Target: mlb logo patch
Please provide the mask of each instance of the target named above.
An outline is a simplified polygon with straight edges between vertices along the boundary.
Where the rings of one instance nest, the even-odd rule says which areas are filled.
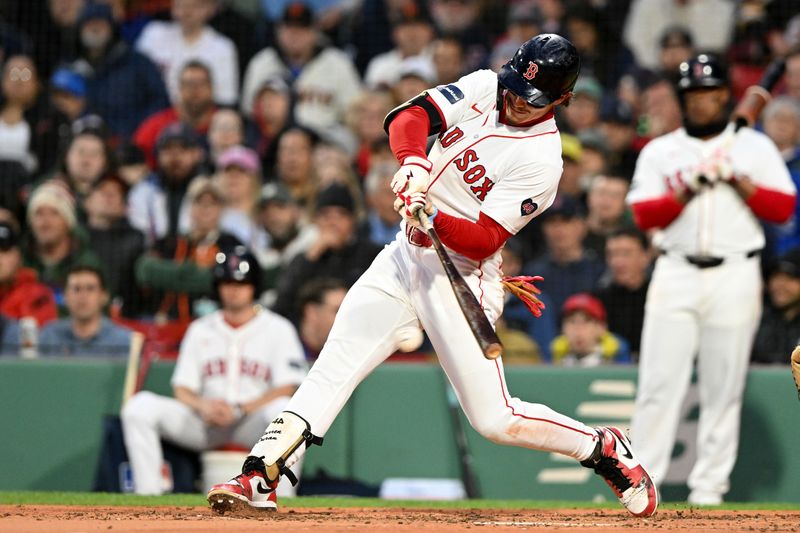
[[[445,86],[438,86],[437,90],[444,95],[447,100],[452,104],[454,104],[464,98],[464,94],[455,84],[450,84]]]
[[[521,216],[527,216],[532,215],[538,208],[538,204],[533,201],[531,198],[524,200],[521,204]]]

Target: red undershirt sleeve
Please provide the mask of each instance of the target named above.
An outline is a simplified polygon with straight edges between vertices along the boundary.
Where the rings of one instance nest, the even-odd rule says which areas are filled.
[[[480,212],[478,221],[474,222],[445,213],[440,210],[434,220],[434,226],[443,244],[455,251],[473,260],[480,261],[492,255],[512,235],[505,228],[485,214]]]
[[[679,202],[675,198],[671,193],[660,197],[635,203],[631,205],[635,221],[641,230],[648,230],[654,228],[664,228],[677,218],[682,211],[684,206]]]
[[[427,159],[426,149],[428,134],[430,127],[430,120],[425,110],[417,106],[413,106],[399,112],[392,120],[389,126],[389,141],[391,150],[401,164],[407,157],[414,156]]]
[[[765,188],[757,185],[754,194],[747,199],[746,203],[757,217],[768,222],[777,223],[782,223],[787,221],[794,212],[796,201],[796,195]]]

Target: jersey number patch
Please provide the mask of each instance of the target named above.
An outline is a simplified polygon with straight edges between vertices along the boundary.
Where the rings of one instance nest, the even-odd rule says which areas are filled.
[[[486,168],[481,164],[474,164],[480,159],[475,150],[469,149],[459,158],[454,161],[457,169],[463,173],[462,178],[464,182],[471,185],[470,189],[480,201],[484,201],[487,194],[495,183],[486,176]],[[478,183],[479,179],[483,181]]]

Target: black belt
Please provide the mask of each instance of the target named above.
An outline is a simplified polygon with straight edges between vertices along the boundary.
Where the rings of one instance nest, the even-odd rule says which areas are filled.
[[[719,266],[726,262],[726,258],[722,257],[701,255],[677,255],[683,258],[684,260],[700,269],[711,268]],[[749,259],[760,255],[762,249],[757,249],[746,252],[745,257]],[[670,255],[666,250],[661,250],[660,255]]]

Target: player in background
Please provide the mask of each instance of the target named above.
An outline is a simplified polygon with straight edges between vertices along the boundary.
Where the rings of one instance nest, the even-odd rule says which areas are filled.
[[[725,69],[715,57],[701,54],[681,64],[677,88],[683,112],[684,126],[649,143],[639,157],[628,198],[639,226],[644,230],[658,229],[652,243],[662,252],[656,262],[646,301],[639,370],[639,384],[632,426],[632,437],[640,439],[639,456],[658,484],[665,482],[683,402],[697,357],[700,403],[696,462],[688,478],[690,504],[718,505],[729,488],[729,479],[737,454],[742,398],[751,347],[761,311],[762,287],[759,256],[765,242],[759,219],[780,224],[792,215],[795,203],[795,188],[778,150],[766,136],[747,127],[736,132],[729,120],[730,92]]]
[[[357,385],[397,349],[415,349],[422,338],[420,328],[424,328],[473,428],[492,442],[564,454],[601,473],[631,514],[650,517],[657,508],[657,495],[649,477],[632,454],[627,437],[617,428],[591,428],[539,404],[527,403],[511,396],[506,386],[501,359],[487,360],[470,330],[427,234],[420,230],[415,212],[424,207],[452,258],[493,324],[502,311],[503,291],[499,258],[505,241],[553,203],[562,169],[560,136],[553,117],[556,106],[568,103],[580,68],[578,54],[569,40],[547,33],[525,42],[498,74],[488,70],[476,71],[451,84],[430,89],[392,111],[385,120],[391,147],[401,166],[391,182],[404,223],[396,238],[378,256],[345,297],[320,357],[284,411],[271,423],[243,465],[242,474],[209,490],[208,502],[219,514],[277,507],[272,492],[282,474],[292,477],[288,468],[313,442],[318,444]],[[429,154],[425,150],[428,135],[438,135]]]
[[[192,322],[184,337],[172,380],[175,398],[161,396],[145,391],[135,394],[124,407],[121,416],[126,448],[132,469],[135,491],[139,494],[159,494],[163,492],[161,471],[163,460],[160,438],[196,451],[208,450],[232,443],[249,447],[259,439],[265,425],[283,410],[288,400],[306,374],[306,363],[295,328],[284,318],[255,304],[261,281],[261,270],[254,256],[241,245],[230,250],[218,252],[213,270],[214,284],[222,309]],[[285,483],[287,490],[282,495],[294,495],[294,489]]]

